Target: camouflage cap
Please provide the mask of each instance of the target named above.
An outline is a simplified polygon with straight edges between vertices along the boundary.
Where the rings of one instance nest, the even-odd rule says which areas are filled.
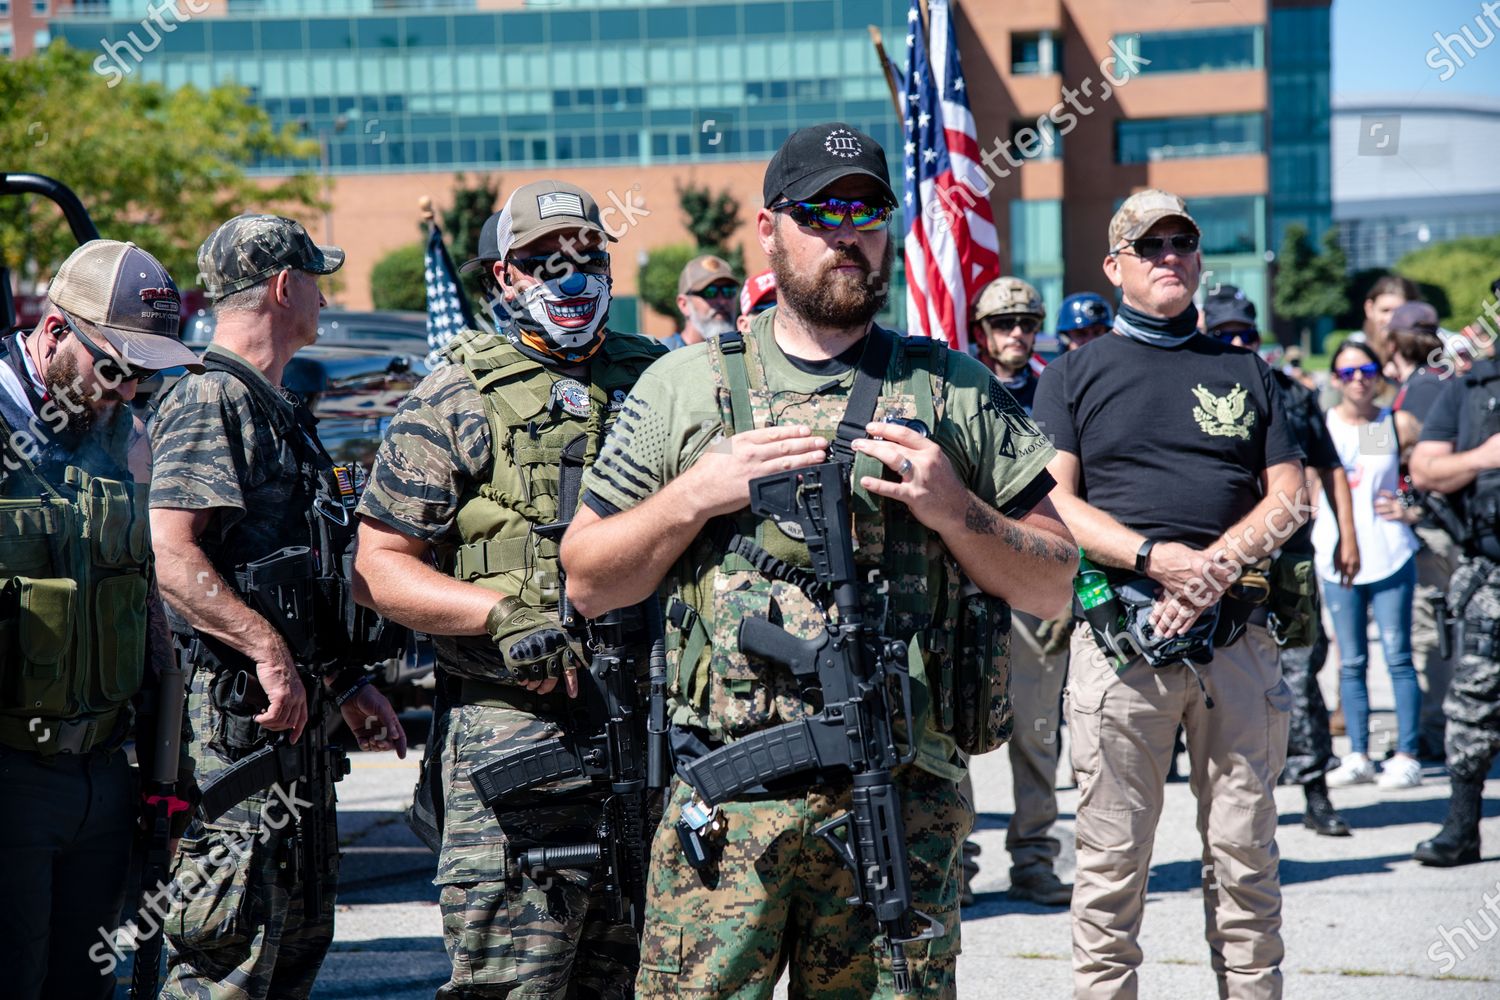
[[[99,239],[82,244],[67,258],[49,284],[47,298],[82,329],[88,339],[107,343],[118,357],[133,367],[161,370],[184,365],[194,372],[203,371],[196,355],[180,341],[181,300],[177,286],[162,264],[151,254],[131,243]]]
[[[1197,233],[1201,229],[1188,212],[1185,202],[1175,194],[1157,189],[1146,189],[1135,193],[1127,198],[1114,215],[1109,226],[1109,244],[1112,251],[1124,242],[1136,239],[1143,235],[1160,220],[1172,217],[1183,218]]]
[[[973,319],[977,322],[987,317],[997,315],[1034,315],[1040,318],[1045,318],[1046,313],[1043,301],[1037,290],[1027,282],[1015,276],[1002,276],[989,283],[981,292],[973,309]]]
[[[218,299],[254,286],[285,269],[296,269],[318,274],[334,273],[344,264],[345,252],[337,246],[320,246],[314,243],[302,225],[291,219],[270,215],[245,213],[224,223],[205,240],[198,252],[199,277],[209,298]]]
[[[488,262],[504,260],[514,246],[522,246],[553,232],[587,230],[596,232],[613,243],[619,239],[603,226],[599,207],[594,198],[581,187],[564,181],[542,180],[523,185],[512,192],[502,209],[489,217],[481,228],[476,256],[458,269],[464,274]]]

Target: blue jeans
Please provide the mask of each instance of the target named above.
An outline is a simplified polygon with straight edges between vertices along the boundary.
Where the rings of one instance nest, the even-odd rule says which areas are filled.
[[[1417,753],[1421,694],[1412,660],[1411,639],[1413,597],[1417,579],[1415,559],[1409,559],[1397,572],[1378,582],[1345,587],[1323,579],[1324,597],[1335,632],[1341,661],[1339,691],[1353,752],[1368,755],[1369,702],[1366,675],[1368,663],[1367,625],[1369,612],[1373,610],[1394,690],[1398,725],[1398,751],[1415,757]]]

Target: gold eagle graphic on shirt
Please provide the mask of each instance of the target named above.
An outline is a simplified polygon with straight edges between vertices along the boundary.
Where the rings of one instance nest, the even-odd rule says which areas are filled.
[[[1255,425],[1256,411],[1246,409],[1247,390],[1237,382],[1224,396],[1216,396],[1200,383],[1192,389],[1199,405],[1194,408],[1193,415],[1202,431],[1211,436],[1231,436],[1249,440],[1251,428]]]

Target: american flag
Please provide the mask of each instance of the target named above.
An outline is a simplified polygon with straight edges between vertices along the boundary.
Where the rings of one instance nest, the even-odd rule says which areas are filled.
[[[931,59],[923,34],[919,0],[912,0],[908,21],[905,86],[904,205],[907,222],[905,249],[908,333],[942,339],[956,349],[967,350],[970,305],[984,286],[999,275],[998,237],[987,196],[993,185],[981,167],[975,122],[969,108],[947,0],[929,0]]]
[[[424,276],[426,288],[427,315],[426,328],[430,350],[427,360],[429,367],[435,367],[443,361],[441,354],[442,348],[463,328],[473,329],[475,325],[474,317],[465,296],[458,284],[454,265],[438,225],[434,221],[430,226],[430,232],[424,259]]]

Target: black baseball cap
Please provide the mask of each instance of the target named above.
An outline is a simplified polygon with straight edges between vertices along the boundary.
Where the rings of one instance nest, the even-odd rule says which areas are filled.
[[[884,149],[869,135],[842,122],[831,122],[798,129],[791,134],[773,156],[767,167],[763,184],[764,205],[768,207],[782,199],[807,200],[835,181],[850,175],[867,176],[877,181],[881,192],[893,207],[898,203],[889,183],[889,172]]]
[[[1213,293],[1206,297],[1204,304],[1204,329],[1211,333],[1218,327],[1231,323],[1243,323],[1254,327],[1257,322],[1257,311],[1253,302],[1237,287],[1230,285],[1222,285]]]

